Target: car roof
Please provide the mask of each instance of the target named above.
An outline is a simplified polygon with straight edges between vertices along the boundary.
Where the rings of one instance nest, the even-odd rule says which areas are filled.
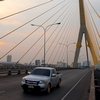
[[[53,69],[55,68],[49,67],[37,67],[34,69]]]

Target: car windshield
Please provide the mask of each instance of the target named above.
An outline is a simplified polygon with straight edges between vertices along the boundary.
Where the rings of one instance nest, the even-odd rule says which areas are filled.
[[[36,75],[41,75],[46,76],[50,76],[50,70],[48,69],[34,69],[31,73],[31,74]]]

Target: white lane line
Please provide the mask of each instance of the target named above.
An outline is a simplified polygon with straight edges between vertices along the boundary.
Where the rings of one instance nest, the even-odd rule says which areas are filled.
[[[68,93],[60,100],[64,100],[68,95],[76,86],[77,84],[78,86],[78,84],[86,75],[89,71],[76,83],[69,91],[70,92],[66,92]]]
[[[4,91],[0,91],[0,94],[6,92]]]

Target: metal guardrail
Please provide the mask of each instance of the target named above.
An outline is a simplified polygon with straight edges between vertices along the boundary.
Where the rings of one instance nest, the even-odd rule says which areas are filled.
[[[92,70],[92,75],[91,82],[90,91],[89,100],[95,100],[95,91],[94,78],[94,70]]]
[[[10,68],[6,67],[4,68],[0,68],[0,76],[2,74],[3,75],[4,74],[8,75],[17,74],[21,74],[22,73],[27,74],[30,70],[31,72],[33,68],[34,69],[36,66],[33,66],[29,67],[20,67]],[[52,68],[56,68],[57,71],[64,70],[72,69],[76,69],[77,68],[72,68],[58,67],[54,67]],[[39,66],[37,66],[37,67],[38,67]]]
[[[36,67],[34,66],[29,66],[31,67],[23,66],[18,66],[14,67],[10,66],[2,66],[4,67],[0,67],[0,75],[6,74],[5,75],[19,74],[23,73],[25,74],[29,73],[27,72],[30,71]]]
[[[1,67],[0,68],[0,76],[1,74],[12,75],[14,73],[21,74],[22,73],[27,74],[29,72],[27,71],[31,71],[34,67],[35,68],[34,66],[29,67],[23,66],[19,66],[21,67],[17,66],[13,68],[12,66],[3,66]]]
[[[95,98],[96,100],[100,100],[100,69],[96,69],[94,72],[94,78],[95,90]]]

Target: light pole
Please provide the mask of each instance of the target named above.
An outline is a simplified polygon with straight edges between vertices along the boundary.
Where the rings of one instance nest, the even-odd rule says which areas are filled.
[[[67,51],[66,55],[67,53],[67,68],[68,66],[68,47],[73,44],[76,44],[76,42],[70,43],[68,45],[68,41],[67,44],[59,43],[61,45],[65,45],[67,49],[66,51]]]
[[[57,25],[62,24],[60,22],[58,23],[51,24],[45,27],[41,25],[31,24],[33,26],[38,26],[43,28],[44,32],[44,68],[45,66],[46,59],[45,61],[46,58],[45,55],[46,43],[45,44],[46,40],[46,36],[45,35],[47,28],[53,25]]]

